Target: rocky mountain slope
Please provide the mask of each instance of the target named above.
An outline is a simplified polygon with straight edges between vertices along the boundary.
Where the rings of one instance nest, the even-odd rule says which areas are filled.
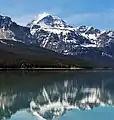
[[[67,56],[63,55],[59,53],[53,52],[55,51],[48,50],[39,46],[35,45],[29,45],[21,42],[10,40],[1,39],[0,46],[0,54],[1,58],[0,59],[0,65],[3,69],[4,67],[13,68],[37,68],[42,67],[46,68],[51,67],[67,67],[74,66],[81,67],[86,68],[84,67],[90,68],[94,66],[98,67],[98,65],[91,62],[85,61],[74,56],[69,55]],[[102,65],[99,66],[103,67]]]
[[[28,43],[32,40],[34,40],[31,34],[30,33],[30,29],[26,27],[18,25],[14,22],[12,21],[10,17],[4,16],[0,16],[0,39],[8,39],[16,41],[24,42]]]
[[[55,16],[47,15],[42,19],[38,21],[36,20],[34,20],[27,25],[30,29],[32,35],[37,39],[36,44],[38,44],[42,47],[61,53],[65,55],[70,55],[77,56],[80,58],[87,60],[93,60],[94,62],[103,61],[107,63],[106,59],[112,59],[113,61],[113,54],[114,56],[113,49],[113,40],[114,38],[113,33],[114,31],[101,31],[92,27],[82,26],[75,28],[74,27],[69,25],[60,18],[59,18]]]
[[[38,19],[33,20],[29,23],[28,23],[26,27],[18,25],[18,24],[12,21],[10,17],[4,16],[0,16],[0,42],[5,45],[5,40],[8,40],[22,43],[29,46],[31,49],[34,46],[36,50],[35,46],[39,46],[41,49],[46,48],[44,49],[50,50],[63,56],[68,57],[70,56],[72,59],[72,57],[76,58],[74,60],[78,59],[79,60],[86,61],[89,67],[89,63],[95,64],[98,66],[100,65],[106,67],[114,67],[114,51],[113,53],[114,45],[113,41],[114,37],[114,31],[102,31],[98,29],[91,27],[84,26],[80,26],[76,28],[66,23],[65,21],[58,17],[50,15],[46,15],[41,19],[36,20]],[[37,51],[37,55],[39,53],[38,49]]]

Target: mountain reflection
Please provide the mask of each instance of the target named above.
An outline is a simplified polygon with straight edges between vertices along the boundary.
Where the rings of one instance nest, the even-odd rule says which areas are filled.
[[[90,110],[94,108],[94,107],[103,106],[113,106],[114,104],[114,87],[113,89],[114,83],[113,72],[67,72],[61,73],[57,72],[53,73],[31,73],[27,72],[29,73],[1,73],[0,78],[1,83],[0,86],[0,119],[10,118],[10,117],[18,111],[22,109],[26,109],[30,108],[30,104],[32,101],[35,105],[36,106],[31,106],[33,111],[33,112],[37,112],[44,118],[48,120],[52,120],[53,119],[61,116],[65,114],[66,111],[74,109],[85,110]]]

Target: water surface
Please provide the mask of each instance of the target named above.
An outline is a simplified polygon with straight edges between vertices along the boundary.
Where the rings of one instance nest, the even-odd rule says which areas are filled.
[[[76,120],[106,120],[108,119],[113,120],[114,108],[113,109],[114,103],[114,74],[112,71],[104,72],[106,71],[94,72],[90,72],[84,71],[86,72],[1,72],[0,75],[0,120],[2,119],[11,120],[40,120],[38,119],[40,118],[33,114],[36,112],[43,118],[47,120],[52,120],[56,119],[61,120],[71,120],[69,119]],[[32,106],[32,112],[29,105],[33,103],[37,106]]]

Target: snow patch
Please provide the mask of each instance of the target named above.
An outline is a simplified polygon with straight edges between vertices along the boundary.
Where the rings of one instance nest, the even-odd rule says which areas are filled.
[[[1,43],[6,44],[7,44],[7,43],[1,40],[0,41]]]
[[[82,47],[97,47],[96,44],[81,44]]]
[[[61,29],[55,28],[44,28],[45,31],[48,31],[52,33],[59,34],[62,32],[64,34],[71,32],[68,30],[63,29],[65,30]]]

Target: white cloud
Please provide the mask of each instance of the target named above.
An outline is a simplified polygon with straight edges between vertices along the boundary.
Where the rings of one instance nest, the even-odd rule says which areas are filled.
[[[110,9],[104,12],[90,13],[88,13],[74,14],[64,17],[64,20],[68,22],[66,23],[76,26],[85,25],[89,26],[93,26],[97,28],[106,29],[114,29],[114,9]],[[49,10],[44,10],[48,12],[41,12],[43,11],[39,12],[38,16],[36,13],[27,15],[25,15],[18,17],[12,17],[13,20],[17,22],[17,23],[21,25],[25,25],[35,18],[39,20],[46,16],[46,15],[50,14],[58,16],[64,16],[64,14],[62,10],[60,9],[53,9]]]
[[[48,15],[50,14],[46,12],[42,12],[44,13],[39,13],[38,16],[37,16],[34,18],[38,20],[38,21],[47,16]]]
[[[41,11],[40,10],[39,14],[35,13],[26,15],[24,15],[17,17],[13,17],[12,15],[12,20],[16,21],[18,24],[23,25],[27,25],[31,20],[36,19],[40,20],[41,19],[47,15],[51,14],[54,15],[58,15],[62,14],[62,10],[58,8],[55,8],[53,9]],[[45,11],[47,12],[44,12]]]

